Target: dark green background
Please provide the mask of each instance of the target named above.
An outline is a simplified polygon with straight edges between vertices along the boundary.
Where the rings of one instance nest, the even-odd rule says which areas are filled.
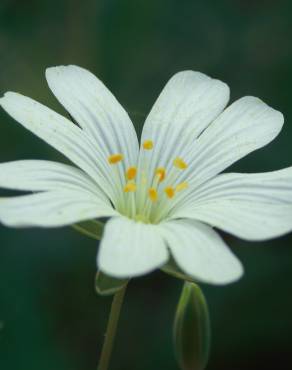
[[[232,101],[244,95],[256,95],[285,114],[286,122],[283,131],[271,145],[249,156],[233,167],[239,171],[265,171],[292,165],[292,46],[291,37],[292,7],[290,1],[246,0],[212,1],[146,0],[104,1],[72,0],[0,0],[0,92],[14,90],[34,98],[62,112],[46,85],[44,71],[47,66],[72,63],[88,68],[102,79],[129,111],[136,124],[140,125],[163,86],[173,73],[186,69],[199,70],[230,84]],[[95,369],[100,350],[111,299],[96,296],[94,289],[95,262],[97,243],[81,236],[69,228],[46,230],[15,230],[0,227],[0,368],[4,370],[88,370]],[[292,331],[292,235],[262,243],[247,243],[226,235],[229,244],[244,263],[246,273],[239,283],[224,287],[203,286],[210,308],[213,331],[213,340],[209,370],[291,369]],[[136,279],[130,284],[123,310],[111,369],[178,369],[173,356],[171,334],[173,317],[182,282],[157,272],[142,278]],[[28,132],[1,111],[0,116],[0,161],[35,158],[64,160],[55,151]]]

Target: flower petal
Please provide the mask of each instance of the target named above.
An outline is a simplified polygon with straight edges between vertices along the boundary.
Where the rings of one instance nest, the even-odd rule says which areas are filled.
[[[241,264],[217,233],[210,227],[199,222],[191,220],[173,220],[159,225],[159,231],[167,243],[176,262],[181,269],[187,274],[202,282],[213,284],[226,284],[237,280],[243,275],[243,269]]]
[[[167,262],[168,258],[168,253],[164,242],[161,237],[157,232],[155,225],[141,223],[122,217],[116,217],[107,222],[105,228],[98,255],[97,264],[101,271],[111,276],[119,278],[127,278],[145,274],[161,266]]]
[[[101,147],[107,156],[118,153],[122,153],[125,158],[125,165],[128,167],[136,163],[138,152],[138,139],[133,125],[127,113],[112,94],[99,79],[90,72],[77,66],[71,65],[67,66],[50,67],[46,71],[46,76],[49,86],[54,94],[60,102],[89,136],[93,138],[97,147]]]
[[[218,80],[213,79],[201,73],[192,71],[184,71],[174,75],[168,82],[155,103],[145,123],[142,134],[142,141],[151,139],[154,143],[154,148],[151,154],[151,174],[157,166],[163,166],[167,167],[173,163],[170,159],[174,159],[178,155],[180,156],[183,149],[193,143],[198,136],[221,112],[225,107],[229,99],[229,89],[226,84]]]
[[[76,223],[82,221],[102,217],[109,217],[117,214],[110,205],[97,199],[95,195],[85,192],[69,190],[63,190],[44,192],[35,194],[6,198],[0,198],[0,222],[7,226],[16,227],[30,227],[34,226],[41,227],[60,227]]]
[[[284,120],[283,115],[270,107],[257,98],[253,97],[245,97],[240,99],[227,108],[201,135],[194,146],[190,148],[186,148],[186,152],[182,154],[191,165],[182,175],[180,180],[187,177],[189,182],[196,186],[213,177],[241,158],[253,151],[264,146],[274,139],[280,133]]]
[[[12,117],[26,128],[45,141],[63,154],[93,178],[100,188],[113,200],[114,194],[115,184],[110,182],[114,178],[108,175],[110,170],[106,158],[102,152],[97,150],[88,136],[83,133],[82,130],[67,119],[39,103],[29,98],[16,93],[8,92],[0,100],[0,104]]]
[[[79,189],[84,190],[86,189],[94,194],[97,194],[100,198],[104,199],[104,194],[99,192],[96,185],[87,174],[75,167],[57,162],[41,160],[20,160],[18,161],[8,162],[0,164],[0,187],[2,188],[27,191],[42,191],[63,189]]]
[[[292,231],[292,167],[272,172],[256,174],[237,174],[235,173],[219,175],[202,186],[194,193],[185,199],[185,203],[178,206],[173,215],[175,217],[187,217],[203,221],[244,239],[251,240],[263,240],[277,237]]]

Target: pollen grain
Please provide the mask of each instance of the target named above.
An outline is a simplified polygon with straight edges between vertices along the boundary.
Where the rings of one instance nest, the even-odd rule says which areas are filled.
[[[148,193],[149,197],[152,202],[156,202],[158,199],[158,194],[156,189],[152,187],[148,189]]]
[[[182,158],[178,157],[174,159],[173,164],[175,167],[181,170],[183,170],[187,168],[188,166],[184,160]]]
[[[153,149],[153,147],[154,145],[152,140],[145,140],[143,143],[143,147],[145,150],[149,150]]]
[[[133,166],[131,167],[129,167],[126,172],[126,177],[128,180],[132,180],[135,179],[137,172],[137,168]]]
[[[123,160],[123,155],[119,153],[111,155],[108,157],[108,161],[110,164],[114,164],[118,163]]]
[[[175,190],[178,192],[179,192],[188,188],[188,184],[187,182],[183,182],[177,185]]]
[[[131,192],[135,192],[137,188],[136,184],[133,182],[129,182],[125,185],[124,190],[125,193]]]
[[[170,199],[174,197],[175,193],[175,191],[173,187],[171,186],[167,186],[164,190],[164,191],[168,198],[170,198]]]
[[[161,182],[165,179],[166,173],[166,172],[165,168],[161,167],[160,167],[158,168],[157,168],[155,172],[156,176],[158,176],[159,180],[159,182]]]

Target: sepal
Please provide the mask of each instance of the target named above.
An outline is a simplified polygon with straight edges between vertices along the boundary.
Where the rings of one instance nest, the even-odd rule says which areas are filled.
[[[125,287],[128,282],[128,279],[117,279],[107,275],[100,271],[98,271],[96,275],[95,282],[95,286],[96,292],[100,295],[112,295],[116,293],[118,291]]]
[[[161,268],[162,271],[172,276],[186,281],[193,282],[195,283],[196,282],[194,278],[184,273],[177,265],[174,259],[171,257],[167,263]]]
[[[86,221],[72,225],[73,228],[77,231],[83,234],[96,240],[101,240],[102,235],[103,233],[104,223],[100,221],[94,220],[88,220],[90,221]]]

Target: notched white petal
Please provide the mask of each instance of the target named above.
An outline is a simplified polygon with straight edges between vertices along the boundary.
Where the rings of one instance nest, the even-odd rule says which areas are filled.
[[[6,198],[0,198],[0,222],[6,226],[15,227],[60,227],[70,225],[74,223],[101,217],[109,217],[117,215],[110,205],[105,202],[97,200],[95,196],[86,192],[76,191],[62,190],[45,192],[28,195]]]
[[[259,99],[254,97],[247,96],[236,101],[230,106],[205,130],[196,143],[184,157],[191,163],[185,176],[189,176],[189,181],[193,181],[196,186],[213,177],[241,158],[245,156],[251,152],[264,146],[270,142],[278,135],[282,128],[284,121],[282,113],[273,109]]]
[[[177,209],[173,216],[176,217],[187,217],[203,221],[246,240],[264,240],[274,238],[285,234],[292,231],[292,166],[285,169],[266,173],[250,174],[222,174],[207,182],[186,198]]]
[[[154,140],[154,149],[152,155],[151,171],[158,163],[163,166],[168,166],[171,159],[182,153],[189,145],[193,145],[194,141],[198,136],[222,111],[228,102],[229,98],[229,89],[226,84],[218,80],[213,79],[199,72],[189,71],[184,71],[176,74],[171,78],[159,96],[146,120],[142,134],[142,141],[149,139]]]
[[[98,254],[97,261],[98,268],[105,273],[111,276],[119,278],[128,278],[145,274],[150,272],[166,263],[168,259],[168,254],[166,246],[162,238],[158,233],[154,225],[146,224],[122,217],[115,217],[108,221],[106,225]]]
[[[86,190],[97,196],[98,198],[105,199],[104,194],[98,191],[98,187],[87,174],[75,167],[57,162],[41,160],[21,160],[3,163],[0,163],[0,188],[28,191],[38,191],[74,189],[83,191]]]
[[[106,154],[97,155],[96,149],[89,137],[78,127],[64,117],[41,104],[25,96],[12,92],[8,92],[0,100],[0,104],[8,114],[30,131],[59,151],[79,167],[86,172],[109,197],[113,200],[114,194],[113,183],[108,176],[108,168],[106,164]]]
[[[158,226],[160,232],[167,243],[175,260],[180,268],[187,274],[200,281],[212,284],[227,284],[237,280],[243,275],[243,268],[240,262],[235,256],[216,232],[210,227],[199,222],[188,220],[176,220],[167,222]]]
[[[97,148],[102,148],[102,150],[107,156],[124,150],[125,160],[127,166],[136,162],[138,153],[138,142],[136,133],[133,125],[127,113],[114,96],[98,78],[86,69],[73,65],[52,67],[46,70],[46,77],[50,88],[56,97],[83,129],[94,141]]]

